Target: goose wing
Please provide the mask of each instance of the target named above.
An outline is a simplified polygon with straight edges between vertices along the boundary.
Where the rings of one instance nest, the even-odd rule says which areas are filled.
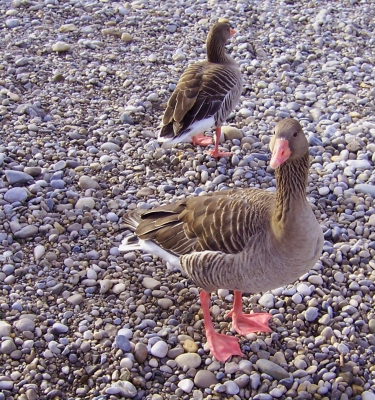
[[[229,254],[241,252],[252,236],[266,227],[270,220],[270,215],[275,194],[255,189],[238,191],[234,190],[219,192],[212,194],[180,201],[174,204],[159,207],[144,213],[135,232],[140,239],[152,241],[164,249],[177,255],[181,255],[208,250],[222,252]]]

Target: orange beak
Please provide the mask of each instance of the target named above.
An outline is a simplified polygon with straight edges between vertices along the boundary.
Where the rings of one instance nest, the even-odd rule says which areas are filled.
[[[270,162],[270,164],[271,168],[275,169],[285,162],[290,156],[291,155],[291,151],[289,147],[289,143],[287,139],[276,139]]]
[[[230,35],[231,37],[237,32],[235,30],[231,28],[230,31]]]

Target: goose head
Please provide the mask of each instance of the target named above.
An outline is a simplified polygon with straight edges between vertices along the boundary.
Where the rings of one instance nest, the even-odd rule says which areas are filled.
[[[270,142],[270,149],[272,153],[270,164],[271,168],[275,169],[288,160],[293,161],[303,157],[308,151],[309,147],[307,139],[299,122],[291,118],[287,118],[278,122],[275,128],[275,133]]]
[[[210,44],[214,44],[217,46],[224,47],[229,39],[229,38],[235,34],[235,30],[231,28],[230,23],[226,20],[223,19],[218,22],[214,24],[211,28],[207,38],[207,46],[210,46]]]

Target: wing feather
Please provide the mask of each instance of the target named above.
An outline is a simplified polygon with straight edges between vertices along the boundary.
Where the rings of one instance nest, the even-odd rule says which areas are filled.
[[[212,250],[231,254],[241,252],[253,235],[264,229],[269,222],[274,200],[274,193],[256,189],[249,189],[245,190],[234,190],[224,191],[180,201],[174,204],[164,206],[142,213],[140,222],[135,232],[141,239],[153,241],[164,249],[178,255],[188,254],[194,251]]]

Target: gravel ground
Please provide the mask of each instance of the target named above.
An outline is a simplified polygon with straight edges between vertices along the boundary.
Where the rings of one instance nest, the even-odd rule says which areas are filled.
[[[93,0],[0,0],[0,400],[73,399],[255,399],[375,400],[375,346],[375,207],[375,113],[375,9],[371,0],[309,1],[276,0],[174,1],[138,0],[124,3]],[[121,218],[128,209],[148,208],[182,198],[235,187],[274,188],[274,172],[268,167],[270,135],[277,120],[289,116],[298,118],[310,140],[312,161],[307,195],[325,234],[324,252],[316,267],[293,284],[267,293],[244,296],[245,309],[272,312],[272,334],[250,335],[239,342],[245,355],[220,364],[207,353],[197,288],[176,271],[168,271],[157,257],[136,253],[120,254],[117,247],[126,233]],[[233,157],[217,160],[205,155],[203,149],[184,144],[164,151],[155,140],[163,109],[184,67],[205,56],[204,43],[209,26],[222,15],[229,18],[238,32],[227,47],[243,71],[244,89],[241,101],[229,120],[222,146],[233,151]],[[217,329],[230,330],[224,315],[231,308],[232,292],[221,290],[213,295],[212,312]]]

